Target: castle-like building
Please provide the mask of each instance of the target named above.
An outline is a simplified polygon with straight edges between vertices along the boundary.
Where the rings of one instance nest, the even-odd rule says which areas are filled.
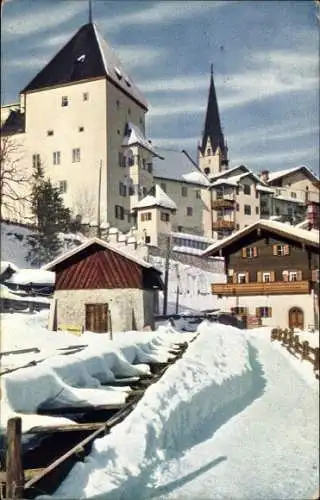
[[[158,246],[167,234],[197,235],[199,242],[221,239],[261,218],[275,217],[295,223],[304,220],[308,209],[310,220],[316,221],[319,211],[319,187],[316,176],[305,166],[279,172],[256,174],[244,165],[229,167],[228,149],[221,125],[212,69],[211,70],[207,108],[203,133],[198,149],[198,157],[195,161],[184,151],[174,151],[156,147],[145,135],[145,117],[148,110],[148,103],[111,48],[101,35],[94,23],[90,22],[79,30],[21,92],[18,104],[3,107],[1,111],[1,136],[13,146],[5,161],[19,161],[25,172],[31,172],[34,165],[43,164],[47,175],[63,194],[66,205],[85,222],[96,223],[99,212],[101,225],[117,228],[124,233],[134,226],[147,244]],[[2,218],[21,221],[29,220],[30,214],[27,203],[19,203],[11,213],[2,208]],[[23,184],[15,188],[27,196],[30,186]]]

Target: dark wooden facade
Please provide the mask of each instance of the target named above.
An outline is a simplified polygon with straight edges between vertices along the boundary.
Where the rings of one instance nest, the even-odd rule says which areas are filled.
[[[283,275],[283,271],[300,271],[299,280],[312,280],[312,271],[319,267],[318,255],[315,249],[302,247],[302,245],[283,238],[275,237],[266,233],[263,237],[253,239],[249,238],[240,243],[242,246],[235,249],[226,256],[226,262],[227,269],[233,269],[235,273],[248,273],[248,282],[261,282],[259,273],[264,272],[271,272],[273,276],[272,281],[285,281]],[[283,255],[276,255],[273,247],[282,245],[289,250]],[[253,257],[245,257],[242,250],[248,248],[252,248]]]
[[[305,239],[300,239],[293,235],[277,234],[277,231],[258,226],[227,243],[221,243],[210,255],[219,255],[225,257],[225,271],[227,275],[227,284],[212,284],[212,294],[229,296],[236,295],[272,295],[309,293],[314,288],[315,270],[319,268],[319,249],[317,244],[307,241],[307,230]],[[269,275],[266,283],[264,272]],[[294,280],[289,274],[294,273]],[[278,252],[280,246],[282,250]]]
[[[162,288],[163,286],[159,271],[153,268],[148,268],[120,254],[113,250],[103,247],[97,243],[94,243],[53,266],[49,269],[56,272],[56,290],[87,290],[92,289],[133,288],[143,289]]]

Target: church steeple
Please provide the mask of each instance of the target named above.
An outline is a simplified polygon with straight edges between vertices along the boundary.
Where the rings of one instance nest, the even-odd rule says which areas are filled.
[[[225,142],[221,126],[218,106],[214,82],[213,73],[213,66],[211,63],[211,71],[209,92],[207,108],[205,123],[200,150],[203,156],[207,145],[209,138],[210,140],[213,154],[219,146],[222,153],[226,152],[225,151]]]

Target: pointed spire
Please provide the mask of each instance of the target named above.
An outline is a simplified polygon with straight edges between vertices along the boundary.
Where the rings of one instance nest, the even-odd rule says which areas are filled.
[[[213,74],[213,64],[211,64],[211,71],[209,92],[205,124],[202,139],[201,152],[204,153],[208,139],[210,139],[213,153],[219,145],[222,152],[223,152],[225,148],[225,143],[220,121],[218,105],[215,88]]]

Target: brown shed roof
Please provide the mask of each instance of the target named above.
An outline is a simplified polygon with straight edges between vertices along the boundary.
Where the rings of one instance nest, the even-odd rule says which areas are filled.
[[[150,264],[123,251],[104,241],[97,238],[92,238],[74,249],[65,253],[53,261],[44,266],[43,269],[56,272],[56,289],[65,289],[126,288],[142,288],[146,289],[155,288],[163,289],[163,284],[160,271],[156,269]]]

